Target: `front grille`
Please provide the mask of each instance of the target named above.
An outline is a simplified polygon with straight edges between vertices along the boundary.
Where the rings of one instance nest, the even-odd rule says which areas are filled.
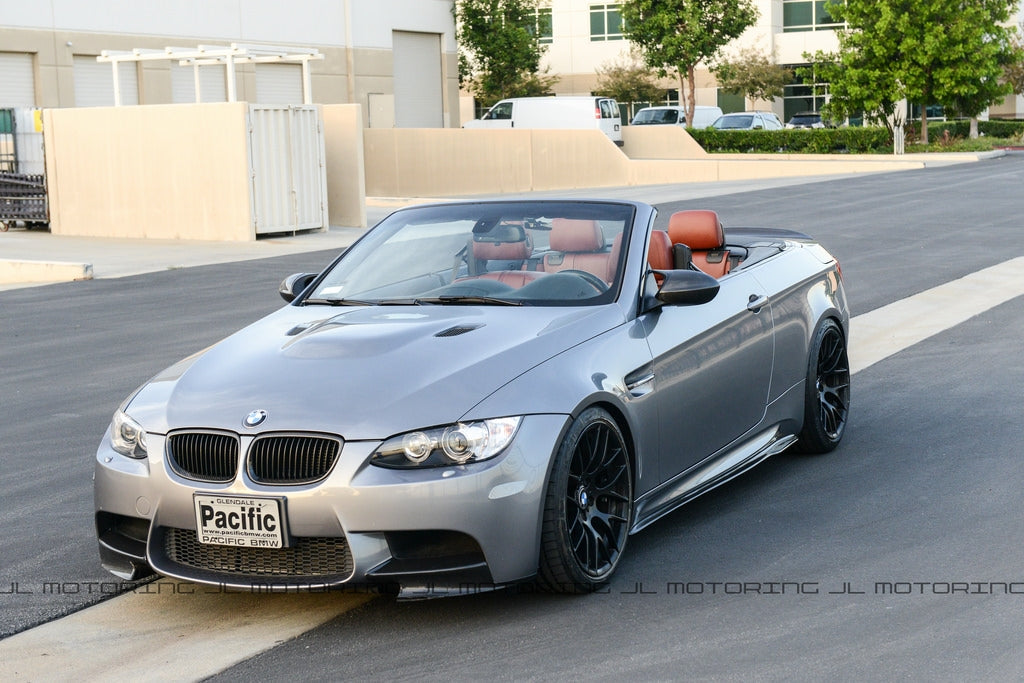
[[[327,476],[337,460],[341,449],[341,441],[335,437],[299,435],[271,435],[256,439],[249,450],[248,463],[249,474],[253,481],[268,484],[295,484],[315,482]]]
[[[233,480],[237,471],[239,452],[239,442],[236,436],[222,433],[202,432],[188,432],[169,435],[167,449],[169,461],[176,472],[185,477],[196,480],[214,482],[227,482]]]
[[[325,577],[348,577],[352,571],[352,556],[345,537],[297,537],[292,539],[292,545],[284,548],[258,548],[199,544],[195,531],[173,528],[164,528],[164,549],[165,556],[178,565],[240,577],[283,577],[302,578]]]

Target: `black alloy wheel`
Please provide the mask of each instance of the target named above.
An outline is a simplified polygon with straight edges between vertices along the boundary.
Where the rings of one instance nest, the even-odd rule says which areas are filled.
[[[600,408],[589,408],[575,420],[559,449],[548,486],[544,515],[539,575],[541,585],[556,592],[575,593],[591,592],[607,581],[619,563],[626,545],[632,518],[632,467],[621,431],[608,413]]]
[[[839,325],[832,319],[826,319],[819,328],[811,346],[806,392],[804,426],[799,438],[799,450],[809,453],[823,453],[831,451],[839,444],[845,431],[849,415],[851,375],[845,338]]]

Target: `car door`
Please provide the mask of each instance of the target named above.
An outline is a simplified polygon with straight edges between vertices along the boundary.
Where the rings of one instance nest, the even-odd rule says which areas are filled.
[[[665,305],[646,314],[647,340],[651,351],[654,389],[658,402],[661,451],[659,461],[660,481],[666,481],[695,465],[755,427],[765,415],[774,358],[774,335],[771,309],[763,287],[751,274],[740,271],[721,278],[719,292],[710,303],[691,306]]]
[[[597,102],[597,109],[600,113],[600,118],[598,122],[598,126],[614,143],[622,145],[621,120],[618,106],[614,99],[599,99]]]
[[[514,108],[515,102],[506,100],[497,103],[480,119],[474,127],[483,128],[510,128],[514,127]]]

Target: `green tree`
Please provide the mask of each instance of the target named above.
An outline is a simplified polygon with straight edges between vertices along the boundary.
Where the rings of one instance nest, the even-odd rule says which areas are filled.
[[[547,94],[558,78],[541,71],[540,61],[544,48],[539,42],[538,29],[537,0],[457,0],[452,9],[456,22],[456,34],[459,45],[459,83],[487,107],[503,98]]]
[[[722,89],[731,92],[741,92],[749,99],[770,101],[783,96],[785,86],[792,82],[794,75],[792,70],[776,63],[772,57],[755,48],[745,48],[740,50],[736,57],[719,60],[712,68]]]
[[[751,0],[624,0],[620,7],[623,24],[623,34],[643,52],[645,62],[663,76],[673,73],[679,79],[681,103],[685,106],[688,125],[692,125],[695,102],[695,70],[698,63],[712,61],[722,48],[755,22],[758,14]]]
[[[665,95],[665,89],[658,85],[652,69],[643,64],[635,53],[608,62],[597,68],[598,77],[596,94],[616,99],[620,104],[628,104],[634,102],[656,102]]]
[[[838,33],[840,47],[829,74],[832,100],[847,99],[834,105],[846,111],[857,110],[888,116],[894,114],[894,103],[904,99],[921,104],[921,140],[927,145],[927,105],[940,104],[968,116],[975,116],[1010,91],[1001,76],[1009,55],[1008,31],[1005,25],[1018,0],[847,0],[827,3],[826,8],[832,17],[847,24],[847,29]]]
[[[1005,78],[1011,87],[1014,94],[1019,95],[1024,95],[1024,41],[1019,31],[1014,31],[1010,38],[1012,53],[1007,63],[1004,67]]]

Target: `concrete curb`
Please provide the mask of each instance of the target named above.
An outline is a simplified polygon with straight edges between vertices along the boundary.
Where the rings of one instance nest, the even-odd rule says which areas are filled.
[[[93,279],[93,269],[91,264],[63,262],[0,259],[0,284],[42,283],[81,280]]]

